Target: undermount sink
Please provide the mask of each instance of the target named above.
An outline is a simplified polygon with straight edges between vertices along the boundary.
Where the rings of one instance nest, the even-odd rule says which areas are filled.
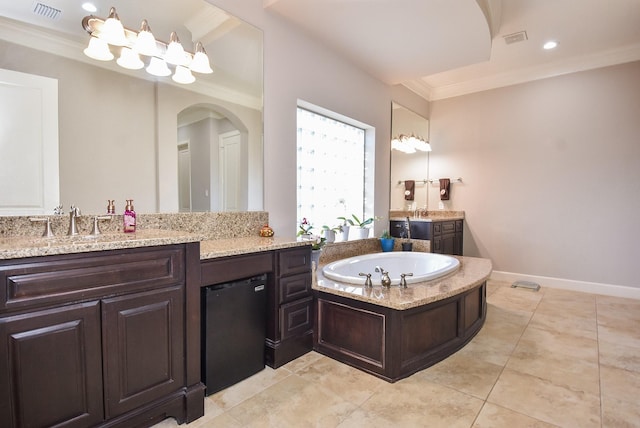
[[[401,274],[413,273],[413,276],[406,276],[407,284],[432,280],[456,271],[460,264],[459,260],[451,256],[431,253],[413,252],[387,252],[369,254],[347,258],[330,263],[323,267],[322,273],[325,277],[334,281],[360,285],[364,285],[365,278],[359,273],[370,274],[373,285],[381,285],[380,274],[375,271],[377,266],[389,273],[393,285],[400,283]]]

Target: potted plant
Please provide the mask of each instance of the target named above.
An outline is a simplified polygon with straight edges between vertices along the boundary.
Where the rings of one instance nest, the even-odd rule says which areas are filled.
[[[310,241],[312,245],[311,246],[311,250],[312,269],[316,269],[318,265],[321,252],[322,248],[326,242],[326,238],[321,236],[312,234],[313,227],[311,223],[305,218],[303,218],[299,225],[299,229],[296,236],[300,237],[302,241]]]
[[[334,227],[330,227],[326,225],[323,225],[322,229],[322,233],[323,233],[327,243],[331,243],[335,242],[336,238],[336,234],[343,231],[342,225],[339,225]]]
[[[373,223],[378,217],[372,217],[362,220],[360,220],[355,214],[351,214],[351,218],[341,217],[337,217],[347,223],[351,226],[353,226],[356,234],[356,239],[362,239],[367,238],[369,234],[369,229],[365,227]]]
[[[395,240],[389,233],[388,230],[384,230],[380,238],[380,242],[381,246],[383,252],[389,252],[393,251]]]

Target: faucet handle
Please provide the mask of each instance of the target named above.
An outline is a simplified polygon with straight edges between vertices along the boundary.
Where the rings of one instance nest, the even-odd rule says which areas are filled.
[[[365,288],[372,288],[373,284],[372,286],[371,274],[369,273],[360,273],[357,275],[362,276],[366,276],[365,282],[364,284]]]
[[[401,276],[401,278],[399,286],[403,288],[407,288],[406,276],[413,276],[413,273],[402,273]]]
[[[54,233],[53,233],[51,225],[51,221],[49,217],[45,217],[47,218],[30,218],[28,219],[32,222],[44,222],[45,224],[45,229],[42,235],[42,237],[54,237]]]
[[[54,215],[62,215],[63,213],[63,208],[62,204],[57,205],[59,206],[54,207],[53,211]]]
[[[99,227],[99,221],[102,220],[112,220],[113,216],[111,215],[106,215],[104,216],[94,216],[93,221],[93,226],[92,230],[90,234],[94,236],[100,235],[102,233]]]

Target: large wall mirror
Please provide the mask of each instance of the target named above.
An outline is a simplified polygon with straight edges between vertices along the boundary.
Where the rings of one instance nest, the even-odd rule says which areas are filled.
[[[59,179],[59,201],[66,209],[73,203],[89,214],[105,212],[107,199],[115,199],[117,212],[123,212],[125,199],[133,199],[136,210],[140,213],[190,211],[242,211],[263,209],[263,32],[202,0],[186,0],[158,3],[152,0],[94,0],[98,10],[92,14],[105,19],[114,6],[124,26],[139,31],[142,20],[146,18],[156,39],[168,42],[170,33],[175,30],[186,50],[193,52],[196,41],[202,42],[215,71],[211,74],[197,74],[195,83],[184,85],[173,82],[171,77],[153,77],[143,70],[129,70],[119,67],[115,61],[97,61],[82,54],[91,36],[81,26],[82,18],[90,13],[82,10],[77,0],[60,0],[40,2],[0,0],[0,69],[57,80]],[[33,152],[21,140],[22,132],[0,134],[0,149],[20,158],[33,157]],[[4,170],[10,159],[0,159],[0,169]],[[2,80],[0,89],[13,87]],[[55,206],[49,206],[44,213],[51,213]],[[25,117],[22,126],[33,120]],[[10,187],[2,193],[11,194]],[[31,209],[22,214],[34,214]]]
[[[427,205],[429,188],[429,152],[419,150],[409,153],[391,147],[391,163],[390,210],[406,210],[425,209]],[[397,138],[402,135],[420,137],[428,142],[429,135],[429,120],[393,101],[391,126],[392,132],[391,139]],[[413,200],[405,200],[406,181],[413,182]]]

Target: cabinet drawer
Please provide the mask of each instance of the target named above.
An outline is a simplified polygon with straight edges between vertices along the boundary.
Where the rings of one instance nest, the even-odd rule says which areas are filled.
[[[306,297],[310,295],[312,278],[310,273],[305,273],[281,278],[279,282],[280,288],[280,298],[279,303],[283,303]]]
[[[313,322],[312,313],[313,297],[309,297],[298,301],[282,305],[280,309],[280,317],[281,337],[283,340],[303,333],[312,329]]]
[[[433,225],[433,233],[434,235],[438,235],[442,233],[442,222],[434,222]]]
[[[456,226],[455,225],[455,221],[447,221],[441,223],[442,227],[442,232],[443,234],[447,233],[451,233],[455,231]]]
[[[201,264],[201,285],[205,286],[217,284],[238,280],[272,272],[273,270],[273,252],[260,253],[245,255],[241,255],[203,261]]]
[[[283,276],[307,272],[311,271],[311,246],[304,246],[304,247],[282,250],[278,253],[279,276]]]
[[[182,246],[170,246],[111,251],[21,259],[0,264],[0,313],[14,310],[66,302],[85,300],[140,290],[158,288],[181,284],[185,282],[185,254]]]

